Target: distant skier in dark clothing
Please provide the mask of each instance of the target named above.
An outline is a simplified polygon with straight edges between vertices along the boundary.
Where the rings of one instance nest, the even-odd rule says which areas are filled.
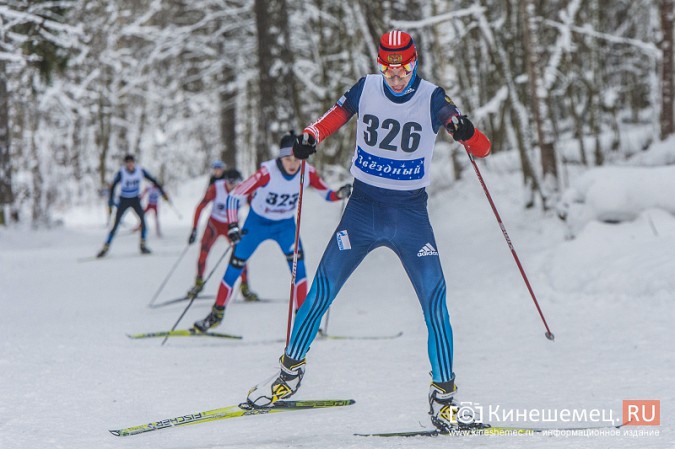
[[[156,186],[160,191],[164,199],[168,201],[168,197],[164,191],[160,183],[145,170],[141,167],[136,165],[134,156],[129,154],[124,157],[124,166],[117,173],[110,188],[109,197],[109,208],[111,209],[114,204],[114,194],[117,184],[121,185],[114,225],[110,231],[103,247],[97,255],[98,258],[104,257],[107,253],[123,216],[128,208],[132,208],[140,220],[141,229],[140,252],[147,255],[151,252],[147,247],[145,242],[147,231],[144,218],[144,213],[140,198],[140,190],[142,179],[145,178]]]
[[[159,199],[162,193],[158,187],[154,185],[145,188],[140,196],[141,201],[147,194],[147,201],[146,205],[144,209],[144,215],[148,217],[150,212],[154,212],[155,216],[155,220],[157,237],[161,237],[162,235],[160,229],[159,213],[158,211]],[[139,223],[137,227],[132,232],[137,232],[141,230],[141,224]]]

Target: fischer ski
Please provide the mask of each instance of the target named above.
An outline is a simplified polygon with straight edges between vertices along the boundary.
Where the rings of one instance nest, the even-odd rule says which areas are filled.
[[[322,339],[339,340],[383,340],[394,339],[402,336],[403,332],[401,331],[395,334],[390,335],[370,336],[360,336],[338,335],[332,335],[324,333],[324,331],[320,329],[318,333],[318,338]]]
[[[254,408],[246,403],[212,410],[188,414],[173,418],[165,419],[144,424],[121,429],[109,430],[114,436],[129,436],[167,428],[233,418],[247,416],[268,414],[284,412],[346,406],[354,404],[355,400],[349,399],[347,400],[317,400],[277,401],[272,407]]]
[[[378,433],[362,434],[356,433],[355,436],[376,437],[411,437],[424,436],[428,437],[445,436],[487,435],[516,434],[533,434],[538,432],[538,429],[533,429],[513,427],[497,427],[487,426],[485,427],[467,428],[465,429],[452,431],[447,433],[440,432],[439,430],[424,430],[414,431],[394,432]]]
[[[526,427],[496,426],[481,423],[456,429],[449,432],[442,432],[436,429],[430,430],[409,431],[399,432],[371,433],[365,434],[356,433],[355,436],[374,437],[413,437],[422,436],[426,437],[447,436],[489,435],[500,435],[504,436],[513,435],[527,435],[542,434],[571,431],[588,431],[600,429],[608,429],[613,428],[618,429],[626,425],[624,424],[613,426],[571,427],[565,428],[548,428]]]
[[[189,329],[168,331],[151,332],[147,333],[127,334],[127,337],[134,339],[139,339],[171,336],[186,337],[210,337],[226,339],[235,339],[239,340],[243,338],[242,336],[213,332],[207,332],[203,333],[197,331],[193,328]]]
[[[151,308],[157,308],[177,303],[192,299],[187,295],[182,297],[169,300],[149,306]],[[197,295],[194,300],[203,299],[208,299],[212,300],[215,299],[215,295]]]

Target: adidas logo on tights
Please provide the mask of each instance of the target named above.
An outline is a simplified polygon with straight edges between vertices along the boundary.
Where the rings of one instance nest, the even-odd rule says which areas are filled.
[[[418,257],[429,256],[435,255],[438,256],[438,253],[436,249],[429,243],[427,243],[418,251],[417,255]]]

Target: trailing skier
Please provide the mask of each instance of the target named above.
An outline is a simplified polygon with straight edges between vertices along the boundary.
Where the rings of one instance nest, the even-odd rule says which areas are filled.
[[[198,295],[204,287],[204,274],[206,266],[206,262],[212,246],[221,235],[230,241],[228,236],[229,226],[227,211],[227,200],[230,193],[242,179],[241,173],[235,169],[225,170],[224,162],[217,160],[212,163],[213,172],[207,189],[203,198],[198,205],[195,211],[191,233],[188,240],[188,244],[193,244],[196,240],[199,222],[202,211],[212,201],[212,206],[210,216],[201,239],[200,253],[197,264],[197,272],[194,286],[188,291],[188,297],[193,297]],[[257,301],[258,297],[249,287],[246,266],[242,272],[240,289],[246,301]]]
[[[286,258],[292,270],[296,226],[294,218],[300,189],[299,175],[300,161],[293,156],[293,147],[296,137],[291,131],[281,139],[278,158],[261,163],[260,169],[230,192],[227,202],[228,228],[228,236],[235,245],[230,261],[219,288],[216,300],[211,312],[207,317],[194,323],[194,327],[202,332],[220,324],[223,318],[225,309],[232,295],[233,287],[247,261],[261,243],[267,240],[276,241]],[[322,194],[327,201],[337,201],[349,197],[352,185],[346,184],[336,191],[330,190],[314,168],[309,165],[309,176],[305,178],[305,186],[310,186]],[[307,290],[306,272],[300,242],[294,300],[296,307],[300,307],[305,299]],[[250,210],[241,231],[238,224],[238,202],[254,194]]]
[[[144,209],[144,216],[147,217],[149,216],[149,212],[153,211],[155,216],[156,232],[157,236],[161,237],[160,225],[158,208],[159,200],[161,196],[161,192],[156,185],[152,185],[145,188],[139,198],[142,200],[147,196],[147,201],[146,205]],[[141,224],[139,223],[137,227],[133,229],[134,233],[141,230]]]

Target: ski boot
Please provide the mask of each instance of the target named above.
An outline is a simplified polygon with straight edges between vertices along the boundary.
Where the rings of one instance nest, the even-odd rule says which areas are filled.
[[[280,359],[280,371],[279,375],[270,379],[265,382],[250,389],[247,397],[247,401],[250,406],[255,408],[268,407],[272,405],[279,400],[287,398],[296,393],[299,387],[305,371],[305,359],[299,361],[291,358],[284,354]]]
[[[108,243],[107,242],[97,254],[96,256],[97,258],[101,258],[105,256],[107,253],[110,247]]]
[[[205,319],[198,321],[194,322],[194,329],[202,333],[206,333],[210,328],[218,326],[222,321],[224,316],[225,306],[220,306],[214,305],[211,312]]]
[[[142,240],[140,244],[140,252],[143,254],[151,254],[151,250],[146,246],[145,240]]]
[[[192,299],[196,297],[202,290],[205,284],[205,283],[202,277],[198,276],[195,280],[195,284],[188,292],[186,296],[190,299]]]
[[[432,382],[429,391],[429,398],[431,422],[441,433],[446,433],[465,428],[469,428],[473,422],[472,416],[467,418],[463,417],[458,418],[457,414],[459,407],[454,398],[457,388],[454,382],[454,375],[451,380],[446,382]]]
[[[258,296],[255,292],[251,291],[247,282],[242,282],[240,286],[240,290],[246,302],[253,302],[258,301],[260,300]]]

